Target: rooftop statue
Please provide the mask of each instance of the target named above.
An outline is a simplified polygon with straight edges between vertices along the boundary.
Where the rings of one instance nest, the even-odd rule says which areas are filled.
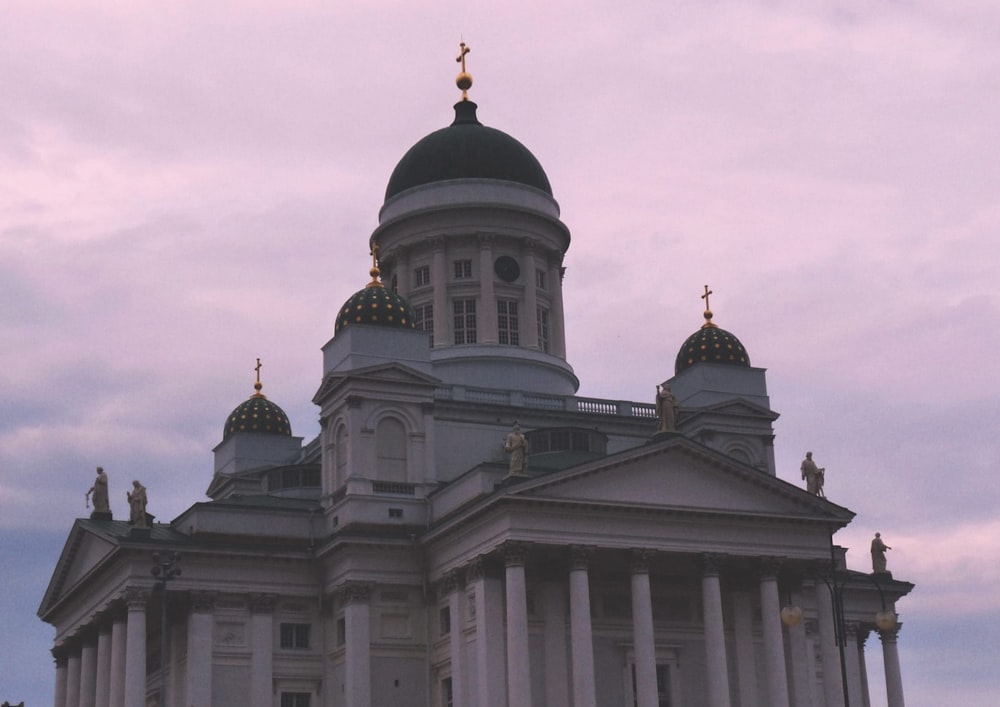
[[[90,508],[90,502],[93,501],[93,512],[91,517],[94,518],[96,514],[105,514],[110,516],[109,494],[108,479],[103,467],[98,466],[96,470],[97,475],[93,485],[85,494],[85,505]]]
[[[812,458],[812,452],[808,451],[800,467],[802,479],[806,481],[807,485],[807,491],[811,494],[821,497],[826,497],[823,489],[825,478],[825,468],[818,467]]]
[[[146,511],[147,499],[146,488],[137,480],[133,480],[133,491],[126,493],[130,508],[130,522],[137,528],[145,528],[149,527]]]
[[[873,573],[888,574],[886,567],[887,565],[885,551],[892,548],[887,546],[881,538],[880,533],[876,532],[874,538],[871,543],[871,553]]]
[[[528,451],[528,441],[521,431],[519,424],[516,420],[512,430],[506,438],[504,442],[504,451],[510,455],[509,468],[509,475],[515,475],[520,476],[526,474]]]
[[[656,400],[656,410],[659,421],[659,427],[658,432],[670,432],[675,431],[679,412],[679,403],[677,399],[673,394],[668,384],[657,385]]]

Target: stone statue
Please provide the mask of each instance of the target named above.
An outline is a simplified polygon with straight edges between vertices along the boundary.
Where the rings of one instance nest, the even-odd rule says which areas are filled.
[[[876,532],[874,538],[871,543],[871,553],[873,573],[888,573],[886,559],[885,551],[892,548],[884,543],[881,538],[880,533]]]
[[[677,399],[673,394],[668,384],[657,385],[656,402],[656,410],[659,421],[659,427],[658,432],[670,432],[675,431],[679,412],[679,403]]]
[[[522,433],[518,422],[516,420],[512,430],[506,438],[504,442],[504,449],[506,453],[510,454],[509,469],[509,475],[526,475],[528,452],[528,440]]]
[[[96,514],[105,514],[110,515],[108,477],[102,467],[97,467],[96,471],[97,475],[93,485],[85,494],[85,503],[89,508],[91,499],[93,502],[93,511],[92,518]]]
[[[146,488],[137,480],[133,480],[133,491],[126,493],[130,508],[130,521],[134,527],[141,528],[147,528],[148,526],[146,510],[147,500]]]
[[[800,467],[802,477],[807,483],[807,491],[811,494],[821,497],[826,497],[823,489],[825,478],[825,468],[819,468],[813,460],[811,451],[808,451]]]

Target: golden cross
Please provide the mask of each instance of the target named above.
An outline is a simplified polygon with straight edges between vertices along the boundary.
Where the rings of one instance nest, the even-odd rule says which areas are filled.
[[[379,247],[377,243],[373,243],[370,253],[373,259],[373,267],[378,267],[377,259],[378,255]]]
[[[709,300],[709,296],[714,293],[710,290],[708,285],[704,285],[705,293],[700,297],[705,300],[706,304],[706,310],[710,310]]]
[[[455,60],[461,64],[461,70],[463,73],[466,72],[466,68],[465,57],[471,50],[463,41],[459,43],[461,48],[460,55]]]
[[[254,370],[256,371],[256,382],[260,384],[260,370],[262,366],[259,356],[256,360],[256,365]]]

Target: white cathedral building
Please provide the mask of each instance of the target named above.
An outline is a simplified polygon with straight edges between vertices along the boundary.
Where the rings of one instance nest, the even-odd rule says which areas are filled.
[[[321,433],[310,441],[294,436],[282,408],[257,389],[226,421],[206,496],[170,522],[135,523],[103,513],[75,521],[38,612],[54,628],[55,707],[749,707],[867,707],[870,693],[881,690],[892,707],[904,705],[894,603],[914,586],[889,574],[849,571],[833,536],[855,516],[850,510],[776,477],[771,410],[762,368],[754,367],[738,338],[713,323],[706,292],[704,322],[678,349],[674,376],[666,382],[679,404],[660,413],[652,403],[582,398],[565,347],[562,273],[570,238],[545,172],[533,154],[513,137],[480,123],[463,66],[454,123],[419,140],[395,166],[370,244],[376,256],[368,285],[347,299],[325,346],[316,395]],[[885,685],[868,683],[868,660],[884,660]]]

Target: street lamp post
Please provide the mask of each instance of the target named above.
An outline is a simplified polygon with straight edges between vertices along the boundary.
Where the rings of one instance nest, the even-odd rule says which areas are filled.
[[[154,565],[151,569],[151,573],[155,579],[161,594],[161,635],[160,658],[160,691],[159,704],[164,707],[166,698],[167,648],[167,583],[182,574],[179,565],[181,557],[178,552],[163,553],[153,552],[152,557]]]
[[[873,575],[858,572],[853,574],[838,569],[833,545],[831,541],[831,560],[829,570],[820,573],[820,577],[829,590],[831,597],[835,641],[839,651],[841,680],[845,707],[850,707],[850,699],[845,656],[846,636],[846,624],[843,592],[848,580],[857,577],[863,577],[874,585],[879,594],[881,610],[875,614],[874,624],[881,631],[893,630],[898,624],[896,613],[886,608],[885,597],[882,587]],[[802,620],[802,611],[800,607],[789,604],[781,610],[782,623],[790,627],[797,625]]]

